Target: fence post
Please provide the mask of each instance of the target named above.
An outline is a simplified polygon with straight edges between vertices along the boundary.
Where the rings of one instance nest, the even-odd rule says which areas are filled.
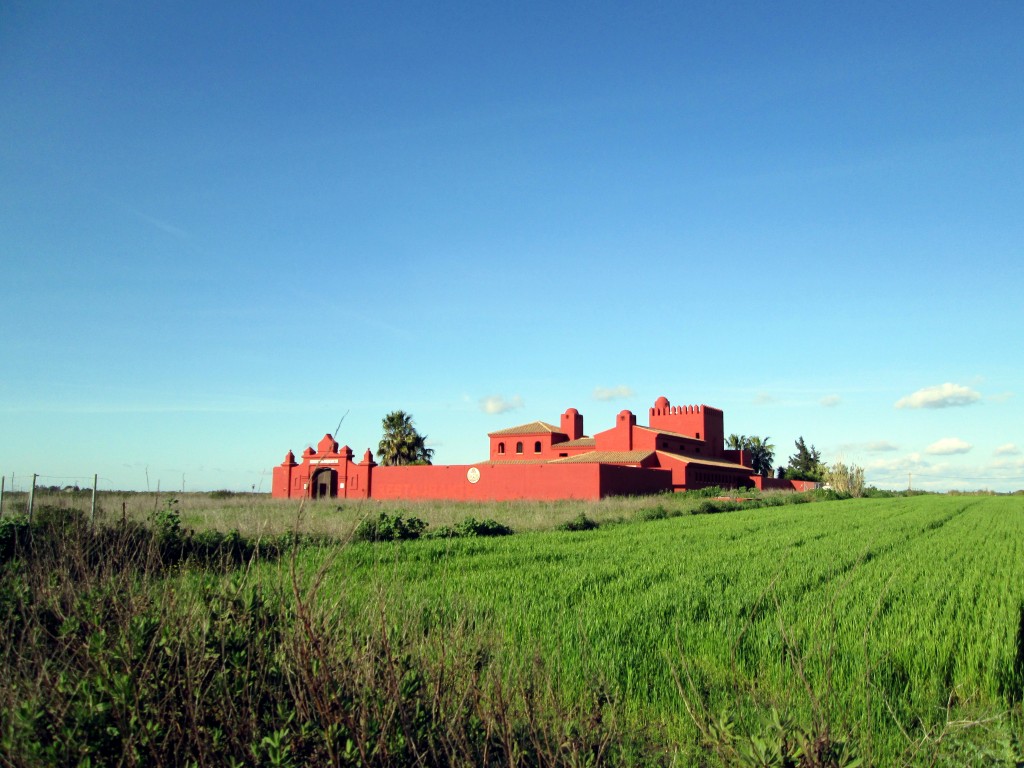
[[[95,526],[96,508],[97,482],[98,478],[97,474],[94,474],[91,503],[91,523]]]
[[[34,508],[34,496],[36,484],[37,474],[33,474],[29,495],[28,504],[28,520],[29,524],[31,526]]]

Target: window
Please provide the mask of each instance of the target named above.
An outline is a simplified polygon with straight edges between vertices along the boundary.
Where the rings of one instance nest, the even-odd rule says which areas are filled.
[[[497,453],[500,454],[504,454],[505,452],[505,444],[502,442],[500,442],[497,447]]]
[[[516,453],[518,454],[522,454],[523,452],[523,444],[521,441],[516,443]]]
[[[559,453],[559,457],[562,458],[568,457],[568,454],[566,453]]]
[[[696,432],[696,439],[700,440],[700,432]]]
[[[534,452],[537,453],[541,453],[542,449],[542,446],[541,441],[535,441],[534,446]]]

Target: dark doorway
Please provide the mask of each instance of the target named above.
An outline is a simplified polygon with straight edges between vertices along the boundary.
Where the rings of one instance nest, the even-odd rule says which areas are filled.
[[[312,498],[328,497],[333,498],[337,496],[337,471],[327,468],[323,468],[316,471],[312,477],[311,488],[311,494]]]

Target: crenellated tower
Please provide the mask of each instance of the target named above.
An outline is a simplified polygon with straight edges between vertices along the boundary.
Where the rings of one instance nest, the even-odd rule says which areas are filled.
[[[724,447],[724,416],[722,410],[706,405],[692,405],[672,406],[667,398],[663,396],[658,398],[653,407],[649,408],[649,426],[654,429],[660,429],[689,436],[707,443],[707,455],[720,456]]]

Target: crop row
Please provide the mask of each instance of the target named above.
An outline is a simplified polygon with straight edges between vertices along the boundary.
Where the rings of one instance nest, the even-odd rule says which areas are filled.
[[[725,707],[750,724],[769,706],[850,733],[875,760],[910,749],[914,734],[938,734],[953,721],[1001,716],[1021,700],[1022,621],[1024,508],[1012,498],[915,497],[779,507],[615,526],[582,533],[530,534],[496,540],[449,540],[390,545],[356,545],[333,555],[323,593],[369,616],[384,609],[392,622],[422,626],[424,634],[440,637],[470,627],[490,644],[509,671],[541,658],[569,698],[601,686],[640,722],[656,722],[685,742],[695,742],[694,712],[714,713]],[[305,568],[314,571],[325,554],[306,554]]]

